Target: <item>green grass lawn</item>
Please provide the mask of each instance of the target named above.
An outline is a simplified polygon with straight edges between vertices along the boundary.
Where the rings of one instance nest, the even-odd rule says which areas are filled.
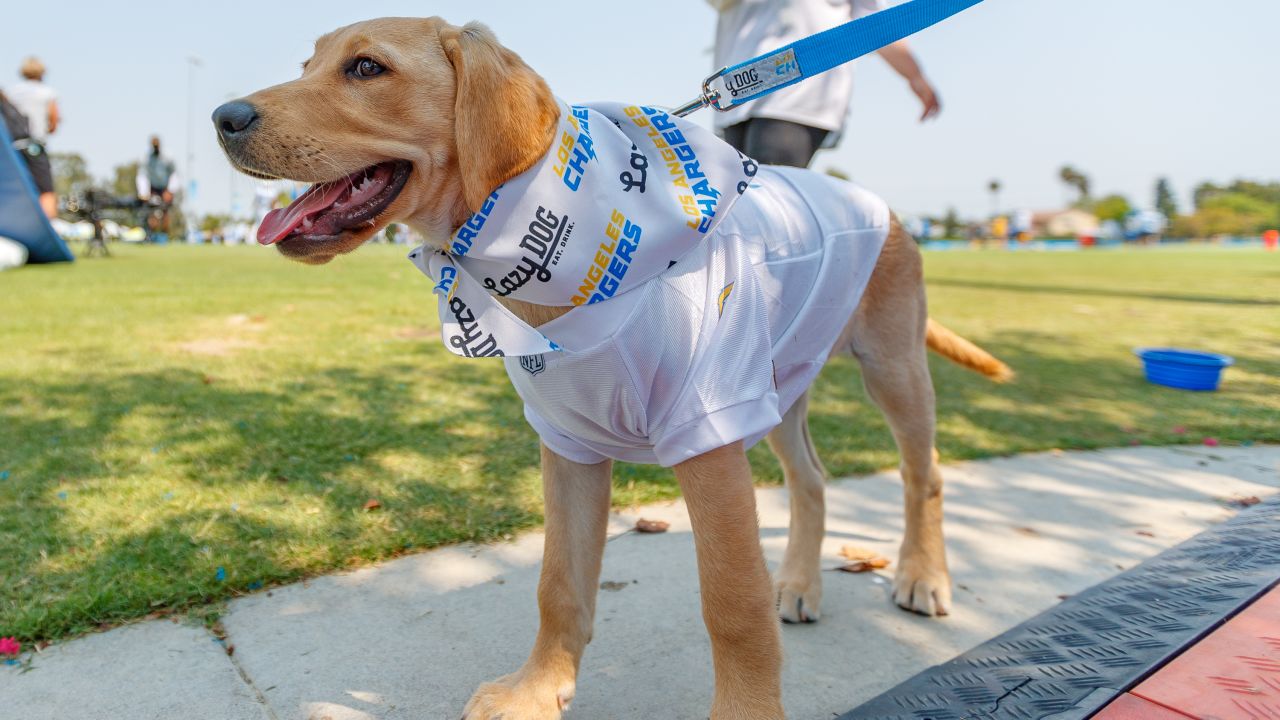
[[[27,641],[53,639],[153,613],[208,606],[237,593],[450,542],[499,538],[540,522],[537,443],[498,362],[457,359],[440,347],[429,286],[398,249],[376,245],[321,269],[294,264],[258,247],[170,247],[114,247],[115,257],[0,274],[0,635]],[[947,460],[1048,449],[1196,442],[1209,435],[1225,443],[1280,441],[1280,257],[1255,250],[1165,250],[1077,253],[938,252],[926,255],[933,316],[998,354],[1020,373],[1017,383],[1001,387],[935,358],[940,450]],[[865,402],[854,362],[841,358],[817,383],[812,411],[815,438],[832,473],[843,475],[896,465],[893,443],[879,414]],[[1238,359],[1219,394],[1186,393],[1145,384],[1131,347],[1164,344],[1195,346],[1232,354]],[[660,468],[620,465],[616,472],[616,503],[630,504],[675,496],[673,476]],[[751,454],[760,482],[779,482],[779,469],[762,447]]]

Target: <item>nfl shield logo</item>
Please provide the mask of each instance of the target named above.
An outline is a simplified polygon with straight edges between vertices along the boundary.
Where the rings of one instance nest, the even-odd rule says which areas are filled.
[[[523,369],[532,375],[536,375],[545,369],[545,362],[542,354],[534,355],[521,356],[520,360],[520,364]]]

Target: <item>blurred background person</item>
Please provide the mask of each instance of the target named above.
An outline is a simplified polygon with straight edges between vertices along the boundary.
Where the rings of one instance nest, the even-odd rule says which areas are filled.
[[[150,138],[151,150],[147,156],[139,165],[136,178],[137,193],[140,200],[152,207],[147,217],[147,226],[153,241],[166,242],[169,234],[170,212],[177,183],[177,176],[174,162],[162,155],[160,137],[154,135]]]
[[[807,167],[818,149],[838,144],[850,106],[855,63],[848,63],[723,113],[713,113],[715,129],[735,148],[762,163]],[[718,12],[714,57],[715,69],[743,62],[809,36],[886,8],[886,0],[707,0]],[[937,115],[941,108],[937,93],[925,77],[905,39],[879,49],[878,54],[907,82],[922,104],[921,122]]]
[[[57,200],[47,148],[49,136],[55,132],[60,122],[56,91],[42,81],[47,69],[38,58],[33,56],[25,59],[18,70],[21,80],[4,88],[6,98],[27,118],[30,142],[23,148],[40,196],[40,205],[47,217],[51,219],[57,216]]]

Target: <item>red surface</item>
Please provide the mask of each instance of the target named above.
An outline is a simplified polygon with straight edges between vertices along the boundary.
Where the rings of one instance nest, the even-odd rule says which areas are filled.
[[[1170,710],[1146,700],[1130,694],[1123,694],[1118,697],[1098,713],[1092,716],[1092,720],[1187,720],[1190,716]]]
[[[1175,709],[1188,716],[1208,720],[1280,720],[1280,588],[1276,588],[1252,604],[1207,637],[1178,656],[1133,690],[1130,694],[1167,708]],[[1147,715],[1116,715],[1115,718],[1139,718]]]

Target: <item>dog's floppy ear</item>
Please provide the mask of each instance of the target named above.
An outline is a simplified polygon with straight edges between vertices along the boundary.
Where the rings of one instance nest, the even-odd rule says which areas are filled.
[[[440,33],[443,48],[456,73],[455,132],[464,199],[471,210],[477,211],[491,192],[502,183],[526,170],[541,158],[549,148],[559,112],[557,103],[546,84],[517,54],[499,44],[493,33],[484,25],[473,22],[459,28],[446,28]]]

